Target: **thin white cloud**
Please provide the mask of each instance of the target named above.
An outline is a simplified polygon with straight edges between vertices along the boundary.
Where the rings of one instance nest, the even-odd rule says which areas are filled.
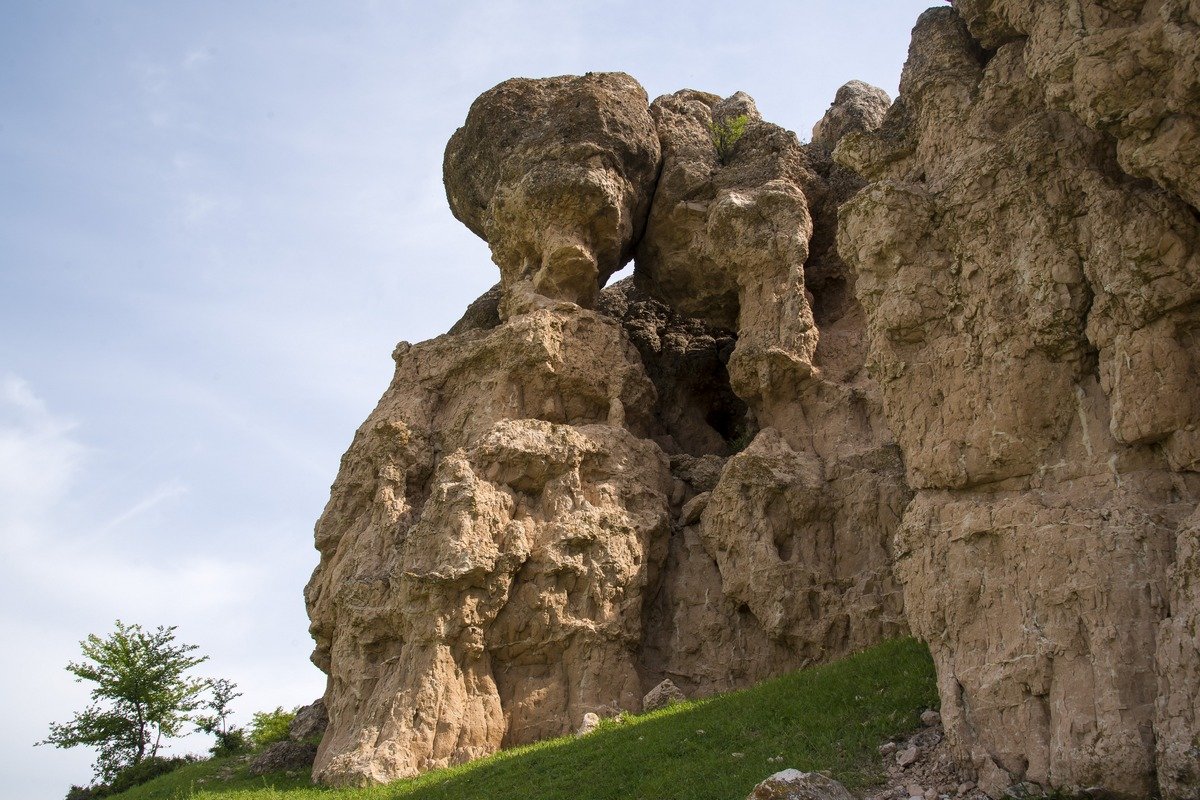
[[[200,47],[191,49],[187,52],[181,62],[182,66],[186,69],[191,70],[196,70],[203,66],[211,60],[214,54],[213,48],[209,47]]]
[[[98,528],[98,533],[106,534],[135,518],[156,507],[170,500],[180,497],[188,492],[188,487],[178,480],[174,480],[157,488],[147,496],[135,503],[130,507],[118,514]]]
[[[27,540],[44,521],[48,512],[65,494],[70,484],[78,473],[86,454],[86,448],[74,438],[75,423],[51,414],[26,381],[16,376],[6,375],[0,383],[0,527],[7,541]]]

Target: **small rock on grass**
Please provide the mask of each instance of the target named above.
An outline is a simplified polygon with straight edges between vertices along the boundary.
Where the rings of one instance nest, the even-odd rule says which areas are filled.
[[[820,773],[805,773],[795,769],[787,769],[773,775],[756,786],[746,800],[853,800],[853,795],[838,781]]]
[[[649,711],[656,710],[678,702],[682,702],[687,699],[683,692],[668,678],[662,681],[645,695],[643,701],[643,711]]]
[[[583,717],[582,723],[577,732],[577,736],[583,736],[592,732],[599,726],[600,720],[599,716],[593,712],[586,712]]]

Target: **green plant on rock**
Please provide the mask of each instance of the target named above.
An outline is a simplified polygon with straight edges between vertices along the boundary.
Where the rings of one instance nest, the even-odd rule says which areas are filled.
[[[727,164],[732,157],[737,144],[745,132],[749,122],[749,117],[743,114],[738,116],[719,118],[714,118],[709,124],[709,132],[719,160],[721,164]]]

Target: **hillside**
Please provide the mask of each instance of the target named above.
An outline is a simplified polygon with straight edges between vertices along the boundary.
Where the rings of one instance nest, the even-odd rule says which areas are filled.
[[[336,789],[313,787],[305,776],[250,777],[227,759],[193,765],[116,796],[120,800],[173,800],[185,798],[232,800],[281,800],[317,796],[341,800],[411,799],[416,800],[635,800],[741,800],[763,778],[787,766],[807,771],[828,770],[852,789],[870,786],[882,778],[879,743],[917,728],[921,711],[936,704],[933,664],[925,647],[910,638],[888,642],[835,663],[799,671],[746,690],[674,706],[656,712],[605,722],[599,730],[585,737],[564,737],[502,752],[482,760],[382,786]]]

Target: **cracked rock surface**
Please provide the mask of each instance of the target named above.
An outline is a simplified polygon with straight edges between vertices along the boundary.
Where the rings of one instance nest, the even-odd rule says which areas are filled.
[[[1121,796],[1195,797],[1195,783],[1184,789],[1189,746],[1196,741],[1194,603],[1183,588],[1196,585],[1187,520],[1200,496],[1195,447],[1200,417],[1196,329],[1200,328],[1200,227],[1189,188],[1165,172],[1131,167],[1123,115],[1133,94],[1076,67],[1105,42],[1123,52],[1110,57],[1123,73],[1156,76],[1137,90],[1160,94],[1165,115],[1197,73],[1183,77],[1147,50],[1153,40],[1194,66],[1174,29],[1188,14],[1177,4],[1106,3],[1038,4],[962,2],[924,13],[916,26],[898,98],[878,131],[846,135],[834,156],[872,182],[840,211],[839,250],[857,273],[856,292],[866,311],[871,364],[915,494],[895,540],[908,622],[934,651],[948,742],[993,796],[1022,781],[1074,790],[1098,786]],[[1173,148],[1170,159],[1194,177],[1200,164],[1187,148]],[[1111,115],[1092,114],[1105,96]]]

